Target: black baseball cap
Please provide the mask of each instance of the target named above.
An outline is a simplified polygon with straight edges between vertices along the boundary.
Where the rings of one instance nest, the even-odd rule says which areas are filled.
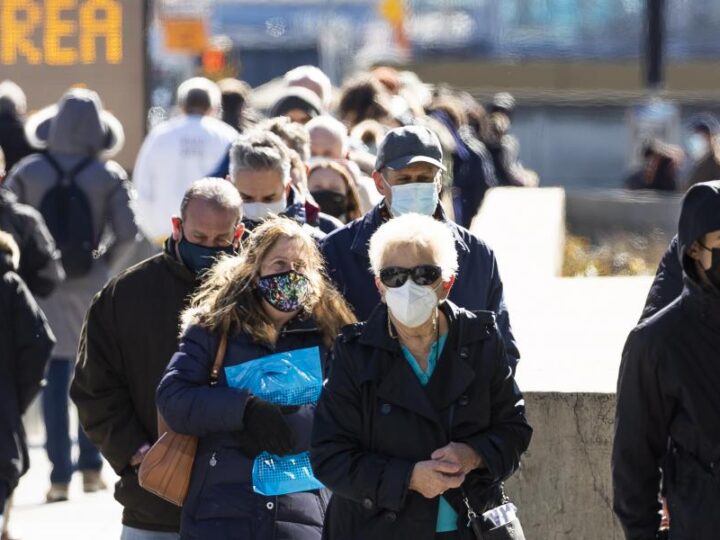
[[[401,169],[415,163],[428,163],[445,171],[446,169],[442,162],[443,154],[439,140],[436,134],[426,127],[413,125],[393,129],[387,133],[379,145],[375,165],[376,170],[387,168],[394,170]]]

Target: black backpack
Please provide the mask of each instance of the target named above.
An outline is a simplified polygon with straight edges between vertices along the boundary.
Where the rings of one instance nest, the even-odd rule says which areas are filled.
[[[57,173],[57,182],[42,198],[39,209],[61,253],[61,259],[67,277],[72,278],[82,277],[90,272],[97,247],[94,235],[93,216],[91,207],[86,194],[80,189],[75,180],[78,173],[92,162],[94,158],[88,157],[69,171],[65,171],[55,159],[46,153],[45,157]]]

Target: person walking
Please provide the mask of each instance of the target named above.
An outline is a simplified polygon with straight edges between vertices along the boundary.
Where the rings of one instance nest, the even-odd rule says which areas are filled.
[[[717,538],[720,527],[720,517],[716,511],[720,502],[720,486],[716,472],[720,434],[718,430],[720,370],[717,359],[720,348],[720,180],[692,186],[684,198],[678,228],[678,238],[684,281],[683,293],[667,307],[638,325],[630,334],[625,346],[618,381],[615,433],[612,452],[613,506],[628,539],[655,538],[659,528],[661,504],[658,499],[661,480],[669,514],[669,535],[674,540],[709,540]]]
[[[125,173],[117,163],[104,160],[119,151],[123,142],[122,128],[118,121],[104,109],[97,93],[84,89],[73,89],[64,95],[57,105],[42,110],[28,120],[28,133],[37,146],[44,147],[46,153],[27,156],[11,172],[5,184],[20,201],[40,211],[61,252],[61,259],[67,278],[50,296],[38,300],[57,338],[43,393],[43,411],[47,435],[47,452],[52,465],[51,487],[47,495],[47,502],[67,501],[69,484],[75,468],[82,470],[84,491],[91,492],[106,488],[100,474],[103,459],[80,428],[77,433],[80,452],[77,464],[73,465],[69,412],[69,391],[82,323],[93,296],[109,279],[109,263],[131,246],[138,231],[130,204],[130,190]]]
[[[25,94],[20,86],[13,82],[7,80],[0,83],[0,149],[5,153],[6,166],[8,170],[12,169],[20,160],[37,151],[29,144],[24,127],[27,108],[27,102]]]
[[[216,84],[202,77],[187,79],[178,87],[177,102],[182,114],[157,126],[148,134],[138,154],[132,178],[137,191],[137,202],[140,225],[147,236],[158,245],[163,245],[167,234],[167,222],[177,210],[185,192],[195,180],[205,177],[223,158],[229,146],[239,136],[237,131],[216,117],[220,109],[221,93]]]
[[[440,176],[445,169],[442,163],[442,150],[437,136],[426,127],[410,126],[391,130],[381,142],[373,175],[378,190],[385,198],[362,218],[327,236],[320,245],[327,262],[328,274],[351,306],[359,320],[366,320],[380,300],[380,295],[375,285],[375,278],[371,272],[368,251],[369,240],[381,225],[399,216],[413,212],[433,217],[451,228],[458,256],[458,284],[451,289],[449,299],[468,310],[488,310],[496,313],[498,326],[504,338],[508,354],[515,364],[519,357],[504,299],[503,287],[494,253],[484,242],[465,229],[448,220],[439,202]]]
[[[29,468],[29,457],[22,417],[39,391],[46,366],[55,340],[46,319],[20,276],[16,273],[19,267],[20,255],[18,247],[9,233],[0,230],[0,374],[0,463],[0,528],[3,540],[6,538],[7,525],[6,521],[8,501],[19,481]]]
[[[459,280],[458,261],[452,229],[428,216],[408,214],[384,223],[371,238],[369,250],[372,269],[382,300],[365,323],[345,327],[335,344],[329,376],[320,399],[313,428],[311,457],[314,473],[334,493],[326,515],[324,537],[329,540],[452,539],[477,538],[467,526],[471,510],[482,516],[503,505],[508,521],[483,528],[494,538],[521,538],[521,529],[505,496],[502,481],[517,471],[521,454],[527,449],[532,431],[526,420],[523,397],[515,383],[493,312],[467,312],[446,299]],[[512,529],[517,536],[499,536],[500,530]]]
[[[183,198],[178,216],[172,218],[172,232],[162,253],[149,258],[112,279],[94,299],[87,314],[80,341],[78,361],[70,394],[77,407],[81,424],[120,478],[115,489],[115,497],[123,507],[123,531],[120,540],[171,540],[178,537],[181,510],[138,486],[137,471],[147,452],[158,436],[155,391],[171,357],[177,349],[177,332],[180,314],[199,285],[203,275],[222,253],[236,253],[243,230],[241,222],[241,199],[235,188],[225,179],[209,178],[194,182]]]
[[[341,326],[355,321],[342,298],[324,278],[322,259],[314,240],[295,222],[286,218],[272,218],[259,225],[247,239],[241,256],[226,258],[215,265],[183,315],[184,326],[179,349],[171,361],[156,393],[159,411],[174,431],[200,437],[187,496],[183,506],[180,533],[182,540],[268,540],[278,538],[290,540],[319,540],[329,494],[324,490],[305,486],[275,490],[256,469],[289,454],[299,459],[308,449],[316,399],[324,377],[326,354]],[[207,385],[217,351],[224,341],[227,349],[214,384]],[[294,371],[291,366],[306,366],[292,385],[283,375]],[[275,376],[281,379],[277,391],[267,387]],[[262,373],[264,364],[272,374],[266,379]],[[302,469],[291,468],[291,474],[303,475]],[[257,375],[261,382],[252,384]]]
[[[0,230],[4,230],[12,235],[20,250],[20,260],[17,272],[35,297],[46,297],[51,294],[60,283],[66,278],[60,259],[61,255],[40,213],[30,206],[19,203],[16,195],[2,185],[6,172],[3,152],[0,148]]]

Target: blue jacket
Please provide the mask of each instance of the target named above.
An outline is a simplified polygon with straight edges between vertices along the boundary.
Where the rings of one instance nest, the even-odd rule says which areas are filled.
[[[239,450],[243,435],[243,417],[249,391],[228,387],[223,370],[216,386],[208,386],[209,375],[219,342],[218,337],[198,326],[190,326],[181,338],[179,350],[173,357],[157,390],[157,404],[168,425],[177,432],[198,435],[199,442],[187,499],[182,511],[180,536],[184,540],[228,539],[239,540],[269,540],[279,538],[297,540],[319,540],[329,495],[326,490],[297,493],[276,497],[267,497],[255,493],[252,488],[252,460]],[[242,333],[229,339],[224,365],[231,366],[274,353],[317,346],[321,347],[322,358],[326,354],[321,335],[313,321],[290,322],[283,331],[274,350]],[[297,443],[293,453],[308,450],[315,405],[308,405],[285,417],[295,433]]]
[[[494,254],[486,244],[467,230],[448,220],[439,206],[438,218],[449,226],[455,238],[459,267],[457,279],[449,295],[449,300],[461,307],[471,311],[483,310],[496,312],[497,323],[503,337],[509,358],[515,367],[519,358],[519,352],[512,334],[508,312],[504,301],[503,288]],[[371,237],[383,222],[383,207],[381,203],[361,218],[330,234],[322,241],[321,246],[326,262],[328,275],[352,307],[359,321],[367,320],[374,307],[381,301],[375,284],[368,255],[368,245]]]

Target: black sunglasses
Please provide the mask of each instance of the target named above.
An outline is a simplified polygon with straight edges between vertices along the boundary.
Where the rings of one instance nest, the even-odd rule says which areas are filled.
[[[380,271],[380,280],[387,288],[396,288],[404,285],[410,276],[417,285],[424,286],[433,284],[441,277],[442,271],[440,267],[433,265],[419,265],[412,268],[394,267],[386,267]]]

